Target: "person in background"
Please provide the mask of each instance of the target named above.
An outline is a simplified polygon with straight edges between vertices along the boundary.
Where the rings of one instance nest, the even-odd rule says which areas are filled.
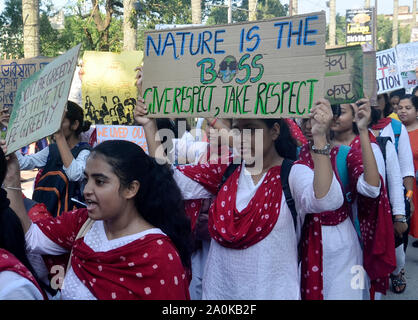
[[[402,89],[397,90],[390,93],[390,98],[391,112],[388,116],[394,119],[399,120],[397,113],[397,108],[399,104],[400,98],[401,96],[405,95],[405,89],[402,88]]]
[[[86,161],[91,149],[88,143],[81,141],[81,133],[89,130],[91,124],[83,120],[84,116],[82,108],[73,102],[68,101],[66,110],[64,114],[60,129],[53,136],[55,143],[51,144],[39,152],[32,155],[22,156],[19,151],[15,153],[19,161],[21,170],[30,170],[36,168],[41,168],[42,172],[36,183],[32,199],[36,202],[45,204],[49,212],[54,216],[60,215],[63,211],[67,211],[80,205],[72,201],[71,198],[82,199],[81,194],[83,175]]]
[[[406,95],[401,98],[399,103],[398,112],[399,117],[402,122],[405,126],[408,132],[409,137],[413,155],[415,172],[418,172],[418,96],[412,95]],[[411,212],[410,229],[410,233],[414,238],[418,238],[418,215]],[[418,207],[418,193],[417,186],[418,185],[414,184],[413,190],[407,194],[408,201],[412,203],[415,210],[416,211]],[[418,239],[411,244],[415,247],[418,247]]]
[[[25,238],[21,223],[13,210],[9,207],[10,203],[6,190],[14,190],[14,188],[20,188],[19,186],[7,183],[3,185],[7,173],[7,162],[3,151],[0,147],[0,184],[2,184],[0,191],[0,300],[41,300],[46,299],[45,286],[41,287],[41,283],[38,278],[31,264],[25,249]]]
[[[398,159],[395,148],[392,142],[388,141],[385,146],[386,162],[376,138],[369,132],[368,127],[373,118],[381,114],[375,109],[371,109],[369,118],[366,124],[366,129],[365,133],[369,134],[369,138],[379,173],[388,191],[389,201],[391,205],[391,212],[394,219],[401,219],[405,218],[405,209],[403,193],[402,178]],[[332,134],[334,143],[349,146],[355,149],[360,149],[361,144],[359,132],[358,123],[355,118],[354,104],[341,104],[341,114],[335,118],[335,123],[332,127]],[[407,224],[398,222],[392,223],[391,218],[388,224],[391,225],[397,235],[400,236],[407,230]],[[357,202],[353,202],[352,206],[354,222],[358,217],[358,211],[363,212],[368,208],[359,207]],[[397,265],[398,269],[392,272],[397,275],[403,267],[404,263],[397,261]],[[398,291],[405,288],[400,287]],[[378,298],[380,295],[374,296]],[[386,190],[384,192],[386,197]]]
[[[404,276],[405,272],[404,268],[401,267],[405,265],[405,253],[407,248],[408,242],[409,223],[410,213],[414,211],[413,204],[406,199],[408,192],[413,190],[415,178],[414,164],[411,146],[407,129],[405,127],[400,121],[384,116],[380,107],[376,107],[372,121],[370,131],[376,137],[389,137],[395,146],[398,157],[401,174],[403,180],[405,209],[405,218],[401,219],[394,219],[394,223],[401,224],[407,222],[408,228],[401,236],[395,233],[395,241],[397,266],[402,268],[401,269],[398,275],[392,275],[392,281],[394,292],[399,293],[403,292],[406,285],[406,280]],[[394,272],[398,272],[398,267]]]

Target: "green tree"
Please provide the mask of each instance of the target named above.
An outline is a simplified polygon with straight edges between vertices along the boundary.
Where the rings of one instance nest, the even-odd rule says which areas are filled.
[[[23,45],[23,31],[22,8],[22,0],[6,0],[4,9],[0,16],[0,34],[2,35],[0,38],[0,51],[18,58],[23,58],[24,54]],[[48,19],[52,11],[52,5],[50,1],[44,1],[42,6],[40,8],[40,52],[41,56],[56,56],[59,52],[61,50],[58,31],[53,29]]]
[[[346,17],[341,15],[338,13],[336,13],[336,45],[339,46],[345,46],[346,42]],[[330,41],[329,40],[329,25],[327,25],[326,30],[326,42]]]
[[[257,0],[257,20],[269,19],[276,17],[286,16],[288,12],[288,4],[282,5],[279,1],[271,0]],[[225,5],[225,1],[221,0],[211,0],[213,1],[208,1],[205,10],[205,14],[207,18],[207,24],[211,25],[218,24],[227,24],[227,8]],[[249,3],[248,0],[235,0],[231,2],[233,7],[232,18],[232,22],[239,22],[248,21],[248,7]]]

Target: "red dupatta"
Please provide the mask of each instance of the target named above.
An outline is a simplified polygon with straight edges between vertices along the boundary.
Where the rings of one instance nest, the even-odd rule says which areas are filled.
[[[72,212],[67,212],[58,217],[39,221],[37,224],[46,236],[59,245],[69,250],[73,249],[71,265],[77,276],[96,298],[105,300],[118,299],[153,299],[157,300],[164,299],[189,299],[188,286],[188,278],[175,247],[167,236],[160,234],[150,234],[121,247],[105,252],[95,252],[85,244],[83,237],[75,242],[76,235],[88,217],[87,209],[80,209]]]
[[[344,196],[344,203],[338,210],[312,214],[307,214],[303,225],[300,243],[301,249],[301,295],[303,300],[323,300],[323,258],[322,235],[322,225],[337,225],[345,220],[350,214],[350,207]],[[308,145],[304,145],[301,149],[300,154],[300,159],[294,164],[303,164],[309,167],[313,170],[314,166],[313,160],[310,153],[310,149]],[[340,147],[334,147],[330,152],[332,166],[338,180],[341,184],[336,166],[336,156]]]
[[[218,189],[225,171],[229,164],[204,164],[200,165],[179,166],[178,169],[185,175],[201,184],[212,193],[217,195],[209,210],[209,218],[208,225],[210,234],[217,242],[223,246],[236,249],[245,249],[264,239],[271,231],[277,221],[280,211],[282,192],[280,180],[280,171],[281,167],[277,166],[272,168],[267,172],[262,184],[249,204],[243,211],[239,212],[235,206],[239,178],[242,166],[237,168],[224,184],[218,193]]]
[[[381,176],[381,187],[379,197],[372,199],[359,195],[358,200],[358,215],[362,237],[363,245],[363,265],[371,280],[372,290],[385,294],[389,284],[389,275],[396,267],[396,259],[392,217],[391,209],[384,181]],[[361,145],[358,135],[352,142],[350,147],[358,149],[361,154]],[[373,134],[369,132],[370,141],[376,144],[376,139]],[[390,118],[385,118],[390,123]],[[377,130],[382,128],[375,128]]]
[[[6,250],[0,248],[0,272],[6,271],[10,271],[14,272],[33,283],[41,293],[45,300],[48,300],[47,296],[29,270],[12,254]]]
[[[374,124],[372,127],[373,130],[380,130],[384,128],[392,122],[391,118],[387,117],[388,118],[383,118],[378,121],[378,123]]]

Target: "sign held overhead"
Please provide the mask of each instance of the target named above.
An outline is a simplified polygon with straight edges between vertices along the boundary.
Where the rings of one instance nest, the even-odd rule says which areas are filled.
[[[256,118],[307,117],[315,102],[324,95],[324,74],[323,63],[325,56],[325,11],[309,14],[248,23],[146,32],[145,37],[143,97],[148,108],[150,117],[199,117]]]

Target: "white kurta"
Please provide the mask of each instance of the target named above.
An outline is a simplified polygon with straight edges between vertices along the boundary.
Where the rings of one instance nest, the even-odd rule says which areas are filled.
[[[37,287],[29,280],[12,271],[2,271],[0,274],[0,301],[3,300],[42,300],[44,299],[41,293]]]
[[[160,229],[156,228],[150,229],[136,234],[130,235],[115,239],[108,240],[104,228],[103,221],[95,221],[91,228],[87,233],[84,238],[85,243],[95,252],[106,252],[123,246],[149,234],[164,234]],[[50,240],[41,230],[36,224],[32,224],[25,236],[27,251],[39,254],[61,255],[69,251]],[[96,298],[85,285],[80,280],[74,272],[72,268],[70,267],[65,277],[61,292],[61,299],[68,300],[96,300]]]
[[[297,245],[301,227],[306,213],[317,213],[330,210],[335,210],[343,204],[343,195],[339,184],[334,175],[330,189],[327,195],[321,199],[316,199],[313,190],[313,170],[303,165],[294,165],[291,170],[289,180],[292,194],[295,200],[299,217],[297,234],[295,233],[292,216],[283,194],[280,209],[280,214],[273,230],[262,240],[249,248],[237,250],[224,247],[212,239],[203,279],[203,299],[300,299],[300,279],[297,252]],[[246,207],[262,182],[264,178],[255,186],[251,177],[245,169],[241,171],[237,193],[236,205],[239,212]],[[191,179],[176,172],[175,177],[183,193],[192,198]],[[202,197],[202,190],[199,188],[199,196]],[[188,191],[181,188],[187,186]]]

